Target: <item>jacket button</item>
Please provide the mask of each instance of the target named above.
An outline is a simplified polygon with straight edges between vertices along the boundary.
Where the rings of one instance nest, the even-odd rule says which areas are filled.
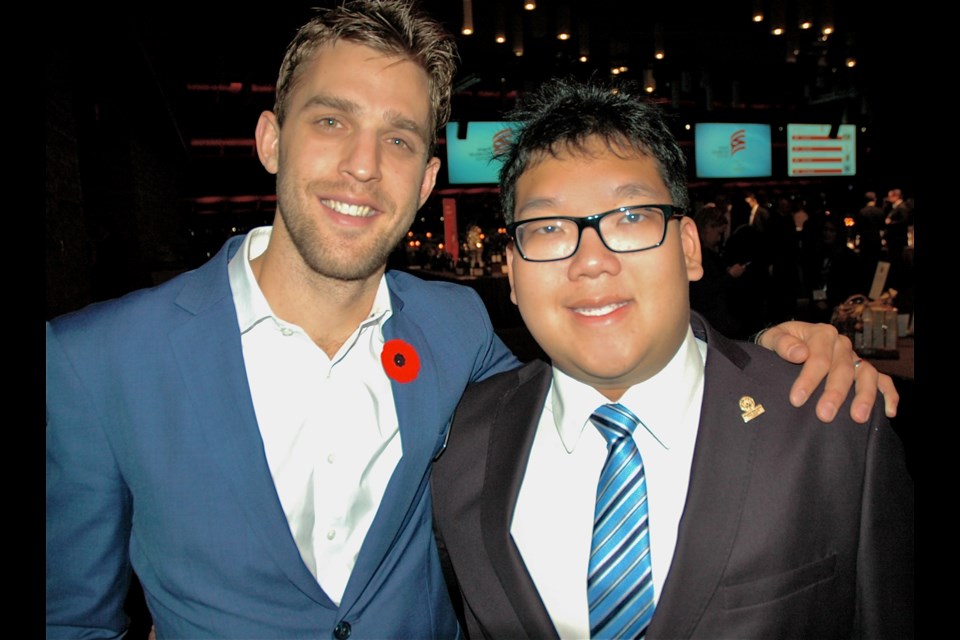
[[[337,623],[333,631],[333,635],[336,640],[347,640],[350,636],[352,631],[351,626],[348,622],[342,621]]]

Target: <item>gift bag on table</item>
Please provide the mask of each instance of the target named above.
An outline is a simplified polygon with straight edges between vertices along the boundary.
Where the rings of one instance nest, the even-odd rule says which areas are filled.
[[[898,358],[897,339],[898,332],[897,317],[897,308],[892,304],[897,291],[890,289],[876,300],[871,300],[866,295],[858,294],[850,297],[834,309],[831,322],[842,334],[850,338],[857,353],[863,356],[875,358]]]

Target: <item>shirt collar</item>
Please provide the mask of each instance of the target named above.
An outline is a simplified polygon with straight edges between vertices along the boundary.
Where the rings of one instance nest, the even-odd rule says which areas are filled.
[[[636,414],[654,437],[668,450],[675,437],[670,425],[677,424],[695,398],[695,392],[703,376],[707,345],[693,335],[692,329],[688,327],[686,335],[678,350],[668,364],[659,372],[649,379],[628,389],[619,401]],[[568,454],[573,452],[590,417],[598,406],[611,402],[594,388],[571,377],[554,367],[550,395],[546,404],[552,411],[557,430]]]
[[[268,319],[283,327],[300,328],[279,318],[274,313],[262,292],[250,266],[250,261],[258,257],[267,249],[272,233],[272,226],[253,228],[246,236],[241,246],[228,264],[228,275],[237,313],[241,334],[245,333],[261,322]],[[382,331],[383,325],[392,314],[392,305],[385,275],[381,278],[370,313],[359,325],[359,329],[375,326],[377,333],[377,340],[383,345],[384,339]]]

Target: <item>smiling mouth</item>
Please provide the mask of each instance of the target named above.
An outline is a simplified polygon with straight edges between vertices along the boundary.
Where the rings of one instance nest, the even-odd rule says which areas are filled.
[[[376,210],[366,205],[357,205],[331,200],[320,200],[321,204],[343,215],[362,218],[371,216],[376,214]]]
[[[617,303],[613,303],[599,307],[577,308],[572,309],[573,312],[585,316],[597,317],[609,314],[627,305],[627,302],[619,302]]]

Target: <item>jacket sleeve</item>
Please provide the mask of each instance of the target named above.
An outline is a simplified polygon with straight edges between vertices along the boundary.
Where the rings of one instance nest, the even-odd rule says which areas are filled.
[[[866,638],[914,638],[914,486],[906,467],[902,443],[888,422],[876,412],[868,442],[857,566],[857,603],[854,636]]]
[[[119,638],[128,625],[123,607],[132,574],[127,553],[132,515],[131,496],[122,478],[96,406],[84,380],[78,376],[53,328],[48,322],[46,331],[46,638]]]

